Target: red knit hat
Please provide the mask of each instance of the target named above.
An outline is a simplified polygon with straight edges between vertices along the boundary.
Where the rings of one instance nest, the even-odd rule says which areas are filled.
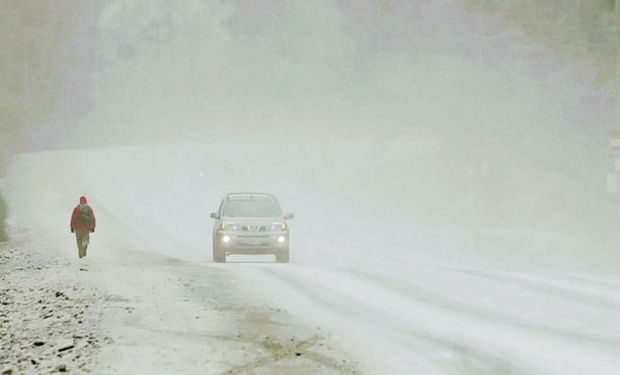
[[[80,204],[87,204],[87,200],[85,196],[81,196],[79,200],[80,202]]]

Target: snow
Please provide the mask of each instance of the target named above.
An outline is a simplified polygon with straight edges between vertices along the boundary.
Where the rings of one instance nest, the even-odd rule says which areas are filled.
[[[616,374],[620,364],[620,278],[617,274],[572,267],[549,267],[550,259],[535,253],[479,252],[470,246],[468,228],[419,226],[397,214],[390,214],[392,198],[374,194],[375,186],[351,192],[350,200],[323,188],[316,176],[330,176],[302,160],[303,152],[290,156],[273,144],[242,145],[223,142],[74,150],[24,154],[15,158],[3,186],[10,204],[10,233],[28,240],[23,249],[36,248],[67,261],[66,272],[74,272],[81,282],[104,290],[108,295],[103,325],[114,341],[98,358],[98,373],[218,373],[226,370],[293,373],[345,373],[353,370],[366,374]],[[228,191],[267,191],[277,196],[287,212],[291,210],[291,264],[270,263],[271,257],[234,256],[222,265],[211,263],[211,213]],[[96,211],[98,226],[85,262],[79,262],[68,225],[69,211],[83,193]],[[303,359],[270,359],[290,338],[311,345]],[[548,240],[550,233],[526,233],[530,243],[562,244]],[[361,144],[357,156],[369,155]],[[89,272],[76,271],[84,265]]]

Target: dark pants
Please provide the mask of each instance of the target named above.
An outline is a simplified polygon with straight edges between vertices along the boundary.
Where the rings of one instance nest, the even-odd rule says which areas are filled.
[[[89,244],[89,230],[76,230],[76,237],[78,249],[78,252],[79,258],[85,257],[86,255],[86,251]]]

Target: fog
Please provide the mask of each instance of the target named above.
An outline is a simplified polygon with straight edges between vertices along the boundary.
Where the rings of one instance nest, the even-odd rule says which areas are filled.
[[[228,142],[232,153],[244,153],[247,142],[265,146],[296,169],[305,171],[309,185],[381,215],[394,213],[415,225],[456,225],[482,228],[549,231],[587,236],[589,254],[615,243],[615,197],[606,193],[605,178],[610,166],[608,145],[609,129],[614,116],[611,84],[597,82],[595,69],[588,60],[561,59],[552,48],[537,42],[501,15],[484,13],[457,1],[419,2],[390,1],[346,2],[327,1],[297,2],[275,1],[246,2],[192,1],[176,4],[166,2],[113,0],[75,7],[65,4],[49,16],[62,19],[62,12],[78,12],[77,20],[55,53],[69,72],[54,93],[55,105],[49,115],[27,125],[19,138],[20,151],[187,142]],[[260,165],[263,156],[246,153],[247,162]]]
[[[10,254],[2,257],[18,264],[5,276],[35,301],[41,298],[23,274],[43,278],[53,287],[84,298],[100,315],[88,323],[114,338],[97,350],[95,367],[121,373],[188,373],[265,370],[272,373],[343,373],[356,368],[362,373],[457,373],[614,374],[618,366],[618,257],[620,202],[613,190],[614,156],[610,149],[610,131],[619,122],[617,10],[612,1],[560,3],[481,1],[327,0],[317,1],[99,0],[86,2],[25,0],[0,2],[0,136],[0,222],[6,220]],[[232,255],[234,265],[211,262],[211,217],[225,194],[232,191],[272,192],[296,218],[290,221],[291,263],[283,266]],[[87,259],[75,259],[75,243],[67,228],[67,215],[80,195],[87,195],[98,216]],[[290,343],[305,338],[324,347],[318,353],[301,351]],[[30,329],[6,329],[27,334],[21,347],[31,347]],[[18,306],[9,312],[14,321],[28,308]],[[261,341],[255,349],[256,337],[271,337],[277,344]],[[259,358],[272,353],[275,366]],[[19,366],[30,366],[31,361],[14,359]],[[256,367],[243,361],[259,357]]]

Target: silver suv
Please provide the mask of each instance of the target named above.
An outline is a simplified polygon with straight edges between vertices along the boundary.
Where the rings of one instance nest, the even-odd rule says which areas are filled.
[[[274,254],[277,262],[289,262],[289,229],[286,220],[293,219],[293,214],[283,215],[278,200],[272,195],[264,193],[230,193],[222,201],[217,213],[212,213],[211,217],[215,220],[213,231],[213,261],[218,262],[226,262],[226,254]]]

